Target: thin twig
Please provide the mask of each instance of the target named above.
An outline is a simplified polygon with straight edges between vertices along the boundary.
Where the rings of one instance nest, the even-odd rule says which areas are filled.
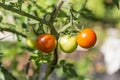
[[[58,58],[57,47],[54,51],[54,58],[46,71],[46,73],[43,80],[48,80],[48,78],[51,73],[51,71],[52,73],[54,69],[56,64],[57,64],[58,60]]]
[[[6,31],[20,35],[25,38],[28,37],[26,35],[22,33],[8,28],[4,28],[0,27],[0,31]]]
[[[65,1],[62,1],[56,6],[51,14],[50,22],[54,21],[54,20],[57,16],[58,15],[58,11],[59,11],[64,2]]]
[[[32,19],[39,21],[42,21],[42,19],[38,17],[25,12],[25,11],[20,10],[13,7],[9,5],[4,4],[0,2],[0,7],[4,8],[6,10],[11,11],[15,13],[19,14],[23,16],[25,16]]]
[[[51,34],[52,32],[53,36],[54,34],[58,41],[59,35],[59,34],[56,30],[53,24],[54,20],[57,16],[58,15],[58,11],[59,11],[61,7],[64,2],[65,1],[61,1],[55,8],[53,11],[52,11],[50,20],[48,25],[49,25],[51,29]],[[58,47],[56,47],[56,49],[54,51],[54,55],[53,59],[51,63],[46,71],[46,73],[44,77],[44,80],[47,80],[49,76],[51,73],[51,71],[52,73],[54,69],[56,64],[57,64],[58,60],[58,52],[57,54]],[[58,43],[58,42],[57,41],[57,43]],[[57,44],[57,46],[58,46],[58,45]]]

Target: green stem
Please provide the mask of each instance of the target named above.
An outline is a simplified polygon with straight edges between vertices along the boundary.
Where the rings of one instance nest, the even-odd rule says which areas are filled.
[[[48,80],[48,78],[51,73],[54,69],[56,64],[57,64],[58,58],[57,47],[54,51],[54,58],[46,71],[46,73],[43,80]]]
[[[57,16],[58,15],[58,11],[59,11],[64,2],[65,1],[61,1],[54,9],[51,14],[50,22],[53,22]]]
[[[51,14],[50,20],[48,21],[47,25],[50,26],[51,32],[51,34],[55,35],[55,36],[57,40],[57,44],[58,44],[59,33],[57,32],[53,24],[56,17],[57,17],[58,13],[58,12],[60,9],[63,3],[63,1],[61,1],[55,8]],[[57,54],[58,47],[56,47],[56,49],[54,51],[54,56],[52,61],[48,67],[48,69],[47,69],[43,80],[48,80],[48,78],[51,73],[54,69],[56,64],[57,64],[58,60],[58,52]],[[57,46],[58,46],[59,45],[57,45]]]
[[[4,4],[0,2],[0,7],[4,8],[6,10],[19,14],[23,16],[25,16],[29,18],[31,18],[38,21],[42,21],[42,19],[38,17],[25,12],[21,10],[15,8],[9,5]]]
[[[80,10],[81,11],[84,7],[85,9],[86,4],[88,0],[85,0]]]
[[[8,28],[4,28],[0,27],[0,31],[6,31],[17,34],[18,35],[20,35],[25,38],[28,37],[26,35],[22,33]]]

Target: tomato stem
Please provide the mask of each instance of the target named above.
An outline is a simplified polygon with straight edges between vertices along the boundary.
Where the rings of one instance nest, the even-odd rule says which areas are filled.
[[[54,19],[57,17],[58,13],[58,12],[60,9],[64,1],[61,1],[54,9],[51,14],[50,20],[46,22],[48,23],[46,23],[49,27],[50,25],[51,33],[51,34],[55,35],[55,36],[57,40],[57,44],[58,44],[59,33],[58,33],[53,24],[54,23]],[[58,60],[58,52],[57,54],[58,47],[56,47],[54,51],[54,56],[52,61],[50,65],[49,65],[43,80],[47,80],[49,76],[54,69],[56,64],[57,64]],[[59,45],[57,45],[57,46],[58,46]]]
[[[26,38],[28,37],[24,34],[15,30],[14,30],[7,28],[0,27],[0,31],[6,31],[17,34],[17,35],[21,35],[22,37]]]
[[[15,13],[19,14],[23,16],[25,16],[32,19],[39,21],[42,21],[42,19],[38,17],[25,12],[25,11],[20,10],[13,7],[9,5],[7,5],[3,3],[0,2],[0,7],[4,8],[6,10],[11,11]]]
[[[51,63],[46,71],[46,73],[43,80],[48,80],[49,75],[51,74],[55,67],[54,65],[56,65],[58,60],[58,58],[57,47],[54,51],[54,57]]]

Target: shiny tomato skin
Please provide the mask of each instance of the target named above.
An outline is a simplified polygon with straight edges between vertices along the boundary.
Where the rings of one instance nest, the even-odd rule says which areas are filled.
[[[90,48],[94,46],[97,40],[96,34],[91,28],[87,28],[83,30],[78,34],[77,38],[77,42],[80,47],[85,48]]]
[[[36,42],[36,46],[39,50],[43,52],[48,53],[52,52],[56,47],[56,39],[54,35],[50,34],[41,34],[37,37]]]
[[[76,47],[77,49],[77,44],[76,37],[75,36],[65,35],[61,37],[60,36],[59,43],[59,47],[63,52],[68,53],[73,53],[71,52],[75,51]]]

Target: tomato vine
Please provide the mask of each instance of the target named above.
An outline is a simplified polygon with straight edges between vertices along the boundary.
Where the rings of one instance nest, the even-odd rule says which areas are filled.
[[[53,54],[52,58],[50,57],[47,61],[46,57],[44,58],[45,55],[42,54],[42,51],[35,50],[37,49],[35,48],[29,48],[34,52],[32,53],[36,55],[37,53],[37,57],[32,55],[32,57],[30,57],[30,61],[31,60],[35,58],[35,62],[38,68],[41,63],[39,62],[41,58],[42,59],[46,59],[46,62],[50,62],[48,65],[47,70],[45,72],[44,79],[42,80],[47,80],[50,74],[51,74],[58,64],[58,48],[59,44],[58,40],[61,36],[61,34],[69,34],[70,36],[77,35],[81,30],[82,24],[80,24],[79,17],[80,19],[82,15],[81,14],[85,15],[86,14],[92,13],[91,11],[85,8],[86,4],[88,0],[84,0],[82,7],[77,10],[76,11],[73,7],[73,4],[71,7],[71,3],[66,9],[64,13],[64,9],[63,8],[63,13],[60,15],[60,12],[62,12],[62,9],[61,9],[65,4],[64,5],[65,1],[66,0],[62,0],[53,7],[52,6],[52,11],[45,12],[45,9],[41,10],[42,11],[44,16],[40,17],[36,10],[33,10],[33,13],[35,14],[30,14],[30,8],[33,6],[29,5],[28,6],[28,12],[23,10],[22,9],[22,3],[24,3],[24,0],[18,0],[18,2],[16,3],[6,4],[6,1],[4,0],[1,1],[3,2],[0,2],[0,7],[4,9],[5,10],[12,11],[10,12],[15,13],[19,14],[19,15],[27,18],[27,21],[25,22],[22,21],[22,23],[21,27],[25,29],[26,29],[25,33],[21,31],[17,30],[15,30],[15,27],[11,28],[5,27],[1,27],[0,25],[0,30],[1,32],[5,31],[13,33],[17,35],[17,36],[21,36],[26,39],[27,39],[34,34],[35,38],[39,36],[38,35],[42,34],[46,34],[48,33],[54,35],[56,39],[56,46],[53,52],[49,52]],[[73,66],[70,64],[65,64],[65,62],[61,60],[60,65],[62,65],[64,73],[69,71],[75,73],[75,76],[77,76],[77,73],[73,70]],[[61,21],[63,20],[63,21],[59,27],[63,27],[59,29],[56,28],[55,23],[57,23],[58,16],[61,16],[61,15],[65,17],[60,17]],[[74,48],[72,51],[66,51],[70,53],[74,51],[77,47],[76,39],[74,39],[75,43]],[[31,19],[36,21],[36,23],[33,23],[33,24],[29,22],[30,20]],[[29,31],[27,34],[27,28],[30,28],[30,26],[32,31]],[[36,6],[40,8],[35,2],[31,0]],[[0,21],[1,23],[2,19],[2,17]],[[37,25],[37,28],[34,26]],[[32,35],[30,34],[28,33],[32,33]],[[29,25],[32,24],[32,26]],[[4,69],[3,69],[4,71],[6,70]],[[47,30],[48,28],[48,32]],[[66,50],[62,50],[64,51]],[[49,56],[48,54],[47,56]],[[0,65],[1,67],[1,63]],[[66,15],[65,13],[66,12]],[[16,20],[17,22],[17,19]],[[66,66],[68,67],[65,67]]]

